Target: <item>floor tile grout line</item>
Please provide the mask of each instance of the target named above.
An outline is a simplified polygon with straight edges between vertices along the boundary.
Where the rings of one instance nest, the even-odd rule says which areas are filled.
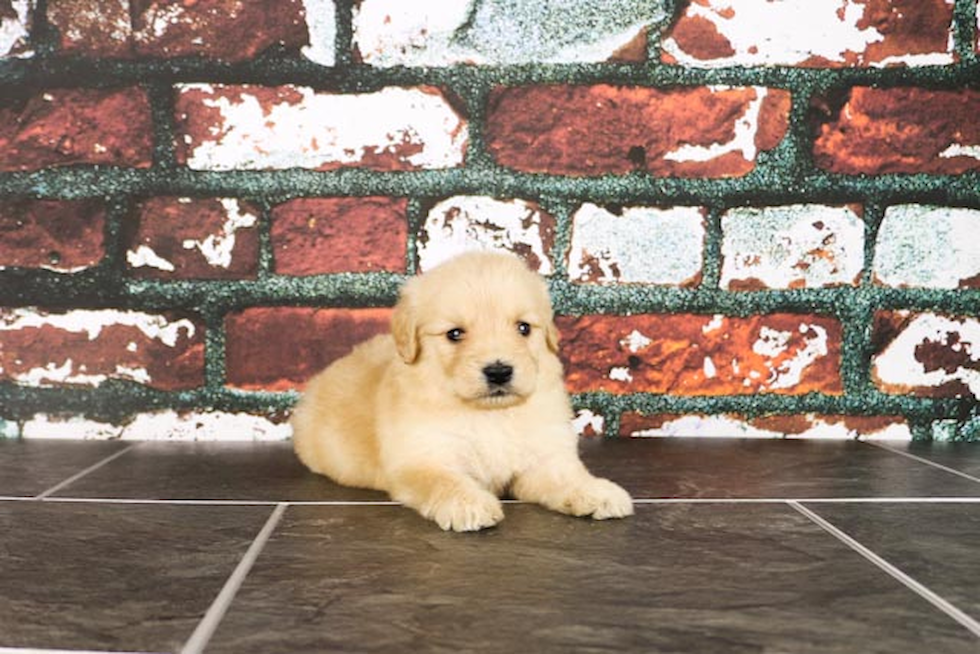
[[[353,507],[402,506],[400,502],[389,500],[340,501],[322,500],[253,500],[173,499],[120,498],[75,497],[44,497],[44,503],[85,504],[157,505],[192,506],[273,506],[284,505],[288,507],[295,506]],[[948,504],[952,503],[980,504],[980,496],[908,496],[902,497],[830,497],[770,498],[634,498],[633,503],[637,505],[680,504],[784,504],[788,502],[800,502],[826,504],[887,503]],[[36,496],[0,496],[0,502],[37,502]],[[506,505],[532,505],[533,503],[516,500],[501,500]]]
[[[902,456],[961,477],[975,483],[980,483],[980,478],[971,475],[928,459],[890,447],[876,443],[869,443],[876,447]]]
[[[86,476],[125,454],[131,450],[140,446],[140,443],[134,443],[90,466],[42,492],[34,497],[35,500],[44,500],[54,493]]]
[[[980,639],[980,623],[947,600],[901,570],[827,520],[797,501],[787,501],[788,505],[849,547],[864,558],[920,596],[970,632],[976,637]]]
[[[291,506],[317,505],[328,506],[401,506],[401,503],[392,500],[342,501],[268,500],[242,500],[230,499],[226,500],[204,499],[169,499],[123,498],[74,497],[45,497],[45,503],[87,504],[169,505],[184,506],[276,506],[280,505]],[[18,496],[0,496],[0,501],[21,502],[36,502],[36,497]]]
[[[0,654],[165,654],[163,653],[129,652],[124,651],[104,650],[85,650],[63,649],[33,648],[35,647],[6,647],[0,646]]]
[[[656,498],[644,499],[634,498],[633,503],[641,505],[670,504],[782,504],[790,502],[801,502],[825,504],[880,503],[934,503],[938,504],[953,503],[980,503],[980,496],[942,496],[936,497],[908,496],[906,497],[835,497],[789,498]]]
[[[241,586],[281,519],[288,505],[279,502],[231,574],[188,640],[180,651],[180,654],[199,654],[203,652],[234,599]]]

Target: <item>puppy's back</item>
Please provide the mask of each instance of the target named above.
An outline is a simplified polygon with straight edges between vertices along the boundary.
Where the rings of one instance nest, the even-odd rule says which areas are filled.
[[[309,382],[291,420],[294,448],[301,461],[313,471],[327,476],[340,484],[358,487],[381,489],[379,455],[375,424],[377,389],[388,365],[398,357],[390,334],[375,337],[357,346],[351,354],[335,362]]]

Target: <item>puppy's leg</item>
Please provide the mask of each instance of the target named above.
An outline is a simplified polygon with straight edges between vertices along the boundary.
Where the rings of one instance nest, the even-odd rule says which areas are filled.
[[[504,518],[502,506],[498,498],[465,475],[444,468],[431,466],[409,466],[401,468],[390,475],[389,492],[393,498],[416,510],[423,516],[436,522],[442,529],[460,532],[475,531],[496,525]]]
[[[593,476],[576,456],[552,456],[533,465],[516,477],[511,489],[517,499],[537,503],[556,511],[576,516],[590,516],[597,520],[626,517],[634,513],[632,499],[623,488],[609,480]]]

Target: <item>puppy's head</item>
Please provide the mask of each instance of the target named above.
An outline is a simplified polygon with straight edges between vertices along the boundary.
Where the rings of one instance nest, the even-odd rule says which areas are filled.
[[[536,390],[542,362],[553,363],[558,346],[558,334],[552,319],[552,308],[544,279],[529,270],[516,256],[501,253],[478,252],[461,255],[408,282],[403,288],[392,319],[392,331],[398,352],[405,363],[425,370],[427,379],[436,379],[450,393],[462,401],[480,408],[500,408],[521,403]]]

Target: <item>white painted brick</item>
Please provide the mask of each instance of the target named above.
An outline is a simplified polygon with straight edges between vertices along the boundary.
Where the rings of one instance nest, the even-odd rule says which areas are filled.
[[[110,379],[124,380],[166,388],[181,388],[196,385],[203,374],[201,354],[202,329],[189,318],[171,318],[163,315],[110,309],[98,310],[77,309],[61,313],[52,313],[32,308],[0,309],[0,378],[26,386],[99,385]]]
[[[723,242],[722,246],[723,264],[720,283],[723,288],[810,288],[856,284],[863,268],[864,228],[862,221],[853,208],[816,205],[791,205],[780,207],[731,209],[722,216]]]
[[[977,286],[980,281],[980,240],[977,236],[980,229],[980,210],[972,209],[915,205],[899,205],[887,209],[878,234],[873,268],[876,281],[887,286],[902,287],[922,287],[951,289],[963,286]]]
[[[943,316],[932,313],[912,314],[906,311],[897,311],[897,315],[905,319],[902,329],[884,349],[872,359],[872,375],[878,386],[887,392],[933,395],[960,395],[959,389],[980,398],[980,320],[970,317],[962,318]]]
[[[665,209],[645,207],[630,207],[614,213],[593,204],[585,204],[574,215],[568,270],[572,281],[606,284],[621,283],[635,283],[669,285],[691,285],[699,281],[703,264],[703,251],[705,228],[703,209],[693,207],[677,207]]]
[[[718,40],[717,53],[685,51],[677,39],[668,36],[663,43],[664,52],[679,64],[695,67],[805,65],[818,60],[838,65],[854,64],[880,67],[899,64],[920,66],[949,64],[954,62],[951,30],[942,51],[889,56],[879,60],[868,55],[869,47],[891,37],[866,20],[865,13],[870,3],[841,0],[700,0],[686,5],[682,20],[701,21],[716,33],[712,38]],[[702,38],[698,50],[706,47]],[[949,7],[955,0],[944,0]]]
[[[829,354],[829,341],[827,329],[820,325],[801,322],[797,332],[803,336],[805,345],[790,356],[784,357],[791,349],[791,344],[796,336],[793,332],[780,330],[765,326],[761,326],[758,338],[751,348],[754,353],[772,362],[767,379],[763,383],[763,388],[768,390],[791,389],[801,384],[804,373],[815,363]],[[746,386],[751,385],[751,372],[750,377],[744,380]]]
[[[598,62],[607,60],[638,39],[644,39],[645,31],[667,18],[663,0],[607,0],[599,5],[591,0],[566,0],[562,3],[536,2],[525,0],[416,0],[410,3],[400,0],[362,0],[355,8],[353,17],[354,43],[365,64],[382,67],[401,66],[442,66],[460,63],[493,64]]]
[[[466,123],[439,92],[430,88],[386,88],[375,93],[351,94],[322,93],[306,87],[267,87],[184,84],[178,86],[178,118],[185,123],[182,136],[187,165],[194,170],[252,170],[297,168],[328,169],[346,166],[380,167],[384,169],[435,169],[459,166],[463,161],[469,134]]]
[[[333,0],[303,0],[309,39],[309,45],[303,48],[301,52],[308,59],[323,66],[333,66],[335,62],[336,18],[336,8]]]
[[[0,439],[10,439],[19,438],[21,434],[20,426],[15,422],[0,418]]]
[[[598,437],[603,436],[605,427],[605,418],[602,414],[597,414],[587,409],[583,409],[576,411],[572,421],[573,430],[581,437]]]
[[[545,275],[553,272],[549,254],[553,240],[554,221],[552,217],[544,213],[536,205],[519,199],[501,200],[483,196],[455,196],[440,202],[429,211],[419,236],[418,259],[420,272],[424,272],[461,253],[474,250],[504,250],[513,252],[523,257],[534,270]]]
[[[78,309],[65,313],[56,313],[52,314],[27,308],[6,309],[0,316],[0,331],[17,331],[28,328],[49,327],[66,332],[85,333],[89,341],[97,339],[104,328],[112,326],[124,326],[136,328],[148,339],[157,340],[172,348],[183,332],[192,337],[195,332],[195,323],[185,319],[169,321],[160,315],[129,311],[109,310],[92,310]]]
[[[30,439],[67,439],[96,440],[117,439],[138,441],[145,440],[178,441],[284,441],[292,437],[288,424],[274,422],[263,416],[241,413],[219,412],[177,412],[170,410],[158,412],[139,414],[122,425],[92,420],[79,416],[65,416],[37,414],[23,424],[23,437]]]
[[[27,58],[33,56],[33,51],[28,47],[28,43],[33,22],[33,17],[36,6],[36,0],[11,0],[8,7],[16,16],[5,16],[0,19],[0,58],[9,57]]]
[[[823,416],[812,414],[791,417],[793,429],[783,428],[766,420],[752,420],[736,415],[699,415],[693,414],[669,418],[656,427],[639,429],[624,436],[641,437],[756,438],[763,439],[796,438],[830,440],[888,440],[909,441],[913,437],[907,423],[898,419],[875,425],[862,425],[862,418],[852,420],[842,416]]]

